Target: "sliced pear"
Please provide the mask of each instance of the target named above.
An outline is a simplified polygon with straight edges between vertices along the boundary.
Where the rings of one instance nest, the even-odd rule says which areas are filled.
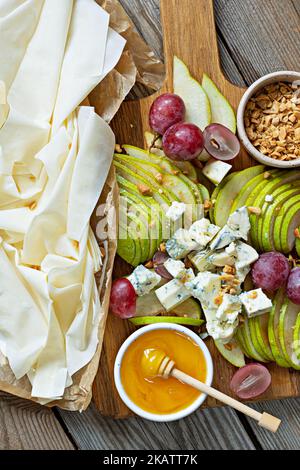
[[[249,353],[250,357],[260,362],[267,362],[265,358],[259,354],[259,353],[256,349],[252,341],[249,325],[248,320],[246,317],[245,320],[242,325],[241,332],[246,346]]]
[[[178,94],[184,101],[186,108],[186,112],[185,121],[195,124],[202,130],[210,124],[211,120],[211,112],[210,103],[207,95],[198,81],[195,80],[191,75],[186,65],[178,57],[174,56],[173,79],[174,93]]]
[[[160,315],[164,315],[168,314],[156,296],[155,291],[151,291],[151,292],[143,296],[137,297],[136,310],[136,317],[146,317]],[[199,319],[202,317],[202,313],[200,305],[195,299],[190,298],[185,301],[173,309],[170,313],[177,316],[182,317],[186,317],[195,319]],[[159,287],[167,282],[166,280],[162,279],[161,283],[156,287]]]
[[[296,370],[300,370],[300,361],[297,357],[297,346],[299,345],[294,343],[294,330],[300,310],[300,306],[296,305],[291,302],[286,298],[284,303],[281,309],[279,321],[279,337],[282,350],[286,361]]]
[[[185,176],[187,176],[192,182],[197,183],[198,179],[196,170],[194,166],[191,162],[187,161],[178,161],[172,160],[172,163],[170,160],[164,153],[162,149],[158,147],[151,147],[155,137],[155,135],[147,131],[145,133],[145,138],[148,149],[147,153],[150,158],[156,156],[161,157],[163,161],[169,162],[173,167],[174,171],[176,171],[175,167],[179,168]],[[128,145],[124,145],[123,147],[129,155],[137,156],[131,152],[130,149],[136,149],[138,148]],[[157,160],[152,162],[155,163],[160,164]],[[126,148],[130,150],[127,152]],[[161,137],[159,140],[161,141]]]
[[[268,330],[268,335],[272,353],[276,362],[279,366],[288,368],[290,366],[289,362],[285,359],[281,348],[279,336],[279,321],[281,309],[285,298],[285,289],[278,290],[274,299],[273,300],[273,306],[271,311],[269,315]]]
[[[245,359],[244,354],[238,343],[233,338],[229,343],[225,345],[221,342],[217,340],[214,341],[216,347],[220,353],[225,359],[236,367],[241,367],[245,366]]]
[[[255,322],[256,318],[255,317],[249,319],[248,322],[250,332],[252,343],[259,354],[259,355],[265,359],[265,361],[269,361],[270,360],[268,355],[265,354],[264,348],[262,348],[258,339],[257,332],[255,326]]]
[[[300,313],[298,313],[298,314],[295,325],[293,331],[293,349],[295,353],[297,358],[300,359]]]
[[[273,246],[273,230],[276,217],[279,212],[282,205],[283,204],[300,191],[300,188],[294,187],[289,184],[286,184],[281,187],[276,189],[272,194],[273,200],[264,210],[262,219],[259,224],[258,228],[260,233],[259,234],[259,241],[260,247],[262,251],[270,251]]]
[[[141,240],[141,246],[143,251],[146,244],[149,245],[147,258],[145,258],[145,261],[152,258],[158,247],[159,226],[157,225],[158,223],[150,209],[137,198],[132,194],[128,193],[125,189],[120,188],[119,192],[121,197],[126,198],[127,204],[128,213],[131,214],[132,213],[136,215],[135,220],[136,226],[139,223],[145,223],[145,232],[147,235],[147,240]],[[155,237],[152,235],[155,234]]]
[[[212,207],[209,212],[211,222],[214,223],[215,223],[215,217],[214,213],[215,207],[215,203],[217,199],[217,197],[220,192],[224,187],[238,172],[234,172],[226,176],[222,182],[217,186],[214,189],[211,196],[211,201],[212,199],[213,203]]]
[[[300,238],[296,238],[296,242],[295,246],[296,250],[298,256],[300,257]],[[299,232],[300,231],[300,227],[298,227]]]
[[[236,197],[247,182],[259,174],[263,172],[265,167],[262,165],[257,165],[236,173],[222,188],[219,192],[216,201],[215,205],[214,214],[215,221],[217,225],[223,227],[226,223],[229,216],[231,212],[231,207]]]
[[[253,190],[261,183],[266,181],[265,176],[264,178],[264,173],[261,173],[249,180],[241,190],[237,196],[234,200],[234,201],[231,208],[231,213],[232,213],[239,208],[245,206],[247,201],[252,194]],[[270,172],[273,176],[276,171],[277,170],[270,170]],[[278,169],[277,172],[278,174]]]
[[[237,329],[235,334],[235,338],[238,343],[240,347],[244,353],[248,358],[251,358],[250,352],[249,351],[244,340],[244,338],[242,332],[242,325],[239,325]]]
[[[206,93],[208,97],[210,102],[211,112],[211,122],[215,123],[219,123],[225,126],[229,129],[234,133],[236,132],[236,118],[235,113],[232,107],[226,98],[222,94],[214,82],[210,79],[208,75],[204,73],[202,81],[202,86]]]
[[[166,191],[162,190],[158,184],[153,184],[152,177],[147,179],[147,174],[142,176],[135,171],[133,171],[125,165],[114,159],[114,165],[116,169],[118,175],[122,176],[125,180],[126,179],[137,186],[137,191],[139,186],[148,187],[151,192],[151,196],[162,206],[167,206],[171,205],[172,201],[177,199],[175,196]],[[161,191],[158,190],[161,189]]]
[[[131,205],[131,212],[129,207],[125,214],[125,210],[120,205],[120,209],[119,213],[124,225],[124,220],[128,221],[127,222],[127,226],[128,234],[130,233],[130,237],[133,238],[136,244],[138,243],[140,248],[140,253],[138,249],[136,252],[135,257],[131,263],[134,267],[150,259],[151,258],[150,247],[150,243],[148,233],[148,226],[146,220],[147,214],[143,213],[138,207],[132,207],[135,205]],[[135,214],[140,214],[136,217]]]
[[[137,266],[142,256],[142,252],[140,242],[137,238],[135,234],[130,227],[126,227],[119,223],[121,229],[126,237],[118,239],[117,250],[117,254],[128,263],[133,266]]]
[[[281,249],[283,253],[287,253],[291,252],[294,248],[296,240],[295,231],[298,227],[300,223],[300,202],[296,203],[296,198],[299,202],[299,196],[298,194],[295,198],[294,206],[290,207],[284,218],[282,223],[280,236],[281,242]]]
[[[130,320],[135,326],[139,326],[156,323],[169,323],[185,325],[192,326],[201,326],[204,322],[204,320],[200,319],[186,317],[172,316],[146,316],[142,317],[136,317],[130,318]]]
[[[257,207],[262,210],[266,195],[271,194],[275,189],[283,184],[283,180],[285,173],[280,172],[275,174],[275,178],[271,181],[268,182],[264,181],[257,185],[257,188],[253,189],[252,194],[247,200],[247,205]],[[251,240],[254,246],[254,247],[258,248],[258,234],[257,225],[262,216],[262,212],[258,218],[256,214],[251,214],[249,218],[251,226]]]
[[[127,145],[124,145],[123,147],[129,156],[136,158],[142,163],[148,163],[156,165],[171,175],[174,176],[174,175],[181,179],[183,183],[187,185],[193,193],[197,202],[201,204],[203,201],[197,184],[195,183],[182,172],[179,167],[170,162],[170,160],[164,157],[159,157],[139,148]],[[161,171],[156,167],[155,171],[153,170],[154,177]],[[190,162],[177,162],[183,164],[183,168],[185,168],[184,164],[188,164],[192,166]],[[147,166],[146,169],[150,169]]]
[[[253,318],[253,321],[255,326],[257,339],[264,354],[269,360],[270,361],[274,361],[274,357],[272,353],[269,341],[268,334],[268,329],[269,313],[266,313]]]

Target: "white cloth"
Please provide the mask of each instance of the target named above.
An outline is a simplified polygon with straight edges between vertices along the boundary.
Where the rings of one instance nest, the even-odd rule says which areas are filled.
[[[0,272],[0,347],[17,379],[27,375],[32,385],[32,396],[40,398],[42,402],[62,397],[66,387],[72,383],[72,375],[88,363],[94,355],[98,341],[98,326],[102,313],[94,275],[101,267],[101,254],[89,225],[89,220],[103,187],[111,164],[115,141],[111,128],[89,107],[77,107],[81,102],[118,62],[125,44],[125,40],[109,27],[109,15],[92,0],[0,0]]]

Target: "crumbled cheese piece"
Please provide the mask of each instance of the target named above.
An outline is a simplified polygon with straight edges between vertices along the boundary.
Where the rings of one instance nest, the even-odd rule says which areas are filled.
[[[247,244],[240,241],[239,240],[236,244],[236,248],[237,258],[235,265],[236,269],[240,270],[245,267],[250,265],[256,261],[259,257],[259,255],[255,249],[251,246]]]
[[[272,195],[267,194],[265,197],[265,202],[269,203],[273,202],[273,198],[274,199]]]
[[[250,231],[250,223],[248,211],[246,206],[243,206],[231,214],[228,219],[227,222],[228,227],[236,233],[236,238],[241,238],[245,240],[247,240],[249,231]]]
[[[166,242],[166,250],[171,258],[178,259],[184,258],[186,256],[192,251],[197,249],[200,246],[191,238],[188,230],[181,228],[174,233],[171,239]]]
[[[231,169],[232,165],[229,164],[222,161],[211,158],[205,165],[202,170],[202,173],[212,182],[216,185],[218,185],[224,178]]]
[[[185,286],[182,282],[177,279],[173,279],[166,284],[157,289],[155,293],[158,299],[166,310],[167,311],[171,310],[186,300],[191,297],[191,293]]]
[[[182,261],[178,260],[175,260],[171,258],[169,258],[164,262],[164,266],[174,279],[175,278],[182,277],[185,273],[186,270],[185,265]]]
[[[175,221],[179,219],[184,213],[186,209],[186,204],[181,202],[173,201],[171,206],[170,206],[166,212],[166,215],[170,220]]]
[[[189,233],[192,239],[198,243],[203,250],[206,246],[219,231],[220,227],[210,223],[209,219],[203,218],[192,224],[189,230]]]
[[[263,291],[259,288],[260,289],[253,290],[246,292],[244,292],[239,296],[242,303],[249,318],[260,315],[266,313],[270,311],[272,307],[272,303],[270,299],[265,295]]]
[[[198,299],[201,303],[203,308],[208,309],[212,309],[216,307],[215,301],[221,289],[221,280],[219,275],[207,271],[198,273],[196,277],[191,281],[186,283],[185,287],[190,290],[192,296]]]
[[[229,229],[228,225],[224,225],[224,227],[220,230],[216,236],[212,241],[210,245],[211,250],[215,250],[223,248],[228,245],[232,242],[236,240],[237,237],[235,232],[230,228]]]
[[[238,296],[227,294],[223,294],[223,300],[221,304],[218,308],[216,315],[216,319],[222,322],[227,322],[231,324],[236,324],[237,316],[241,313],[242,307],[241,301]]]
[[[127,279],[131,282],[138,296],[142,296],[149,293],[161,280],[161,276],[154,272],[148,269],[142,265],[138,265],[132,273]]]
[[[210,261],[214,266],[221,267],[226,266],[224,265],[234,266],[235,262],[235,258],[232,256],[228,255],[225,250],[219,252],[215,252],[209,256],[208,261]]]
[[[236,248],[236,244],[235,242],[231,242],[229,246],[225,248],[226,253],[231,256],[235,256],[237,255]]]

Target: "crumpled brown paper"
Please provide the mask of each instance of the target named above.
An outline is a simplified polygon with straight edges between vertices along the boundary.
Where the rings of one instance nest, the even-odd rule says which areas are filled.
[[[117,0],[96,0],[110,15],[110,26],[127,40],[126,47],[118,64],[102,82],[93,90],[84,104],[90,103],[103,118],[108,122],[110,121],[133,86],[136,80],[157,91],[161,86],[164,79],[164,66],[159,60],[155,58],[154,54],[137,33],[132,22],[120,4]],[[102,320],[99,325],[99,341],[97,350],[92,360],[72,377],[73,385],[66,389],[63,399],[46,404],[49,406],[54,406],[73,411],[86,409],[92,398],[92,384],[97,372],[100,357],[108,310],[113,264],[116,251],[116,242],[117,226],[116,219],[118,200],[118,190],[115,177],[114,169],[111,167],[105,186],[92,217],[91,224],[97,236],[97,224],[100,222],[108,227],[108,240],[98,240],[104,254],[104,269],[98,273],[97,278],[101,303],[101,307],[106,315],[101,316]],[[38,402],[38,399],[31,397],[31,385],[27,377],[17,380],[11,370],[6,358],[0,353],[0,389],[4,391],[26,399]],[[97,208],[101,205],[101,216],[97,215]]]

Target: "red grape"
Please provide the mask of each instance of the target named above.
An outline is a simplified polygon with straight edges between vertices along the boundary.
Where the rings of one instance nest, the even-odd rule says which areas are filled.
[[[165,261],[169,258],[168,254],[166,252],[158,251],[154,254],[153,259],[153,261],[155,272],[165,279],[170,280],[174,278],[171,275],[163,265]]]
[[[268,252],[260,255],[259,259],[255,262],[252,268],[252,279],[255,286],[264,289],[268,291],[275,291],[281,287],[285,285],[288,279],[290,271],[289,263],[286,257],[282,254],[278,252]]]
[[[204,139],[204,145],[206,150],[210,155],[216,159],[225,161],[234,159],[240,152],[240,143],[238,139],[235,134],[226,127],[220,124],[215,123],[210,125],[206,127],[203,133]]]
[[[271,383],[271,377],[270,373],[266,367],[260,364],[255,363],[251,363],[241,368],[234,374],[230,383],[230,388],[239,398],[244,399],[248,399],[253,398],[260,395],[265,392]]]
[[[129,318],[134,316],[136,312],[136,293],[131,283],[128,279],[124,278],[119,279],[114,281],[112,285],[110,299],[110,309],[112,313],[120,318],[124,319]]]
[[[193,160],[201,153],[204,147],[204,141],[202,131],[196,125],[189,123],[178,123],[168,129],[163,136],[163,149],[165,154],[170,158],[174,160]]]
[[[149,123],[151,128],[156,132],[163,135],[168,128],[177,123],[183,121],[185,113],[185,105],[182,99],[178,95],[170,93],[166,93],[159,96],[153,103],[150,109],[149,116]]]
[[[298,305],[300,305],[300,267],[295,267],[291,272],[288,279],[287,288],[287,295],[290,300],[294,303]]]

